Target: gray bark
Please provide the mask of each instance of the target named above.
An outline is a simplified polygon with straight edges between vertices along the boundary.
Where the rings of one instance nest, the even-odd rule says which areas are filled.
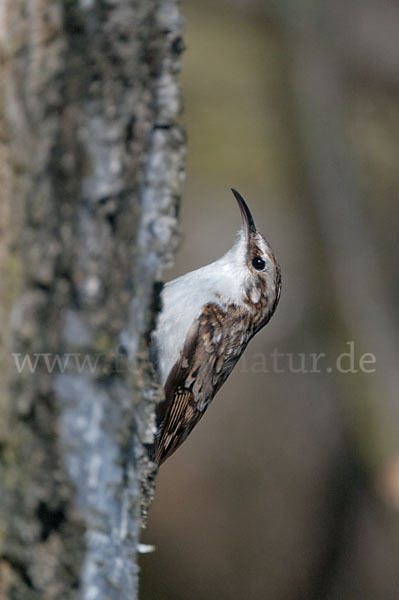
[[[161,394],[148,359],[147,338],[156,307],[156,285],[163,267],[171,261],[177,242],[177,204],[182,180],[185,140],[177,119],[181,107],[177,77],[180,65],[182,23],[175,0],[35,0],[5,0],[0,10],[0,194],[1,345],[0,422],[0,598],[18,599],[87,598],[137,598],[136,550],[140,531],[140,511],[151,499],[152,465],[147,459],[144,445],[154,438],[154,405]],[[29,355],[34,372],[16,367]]]

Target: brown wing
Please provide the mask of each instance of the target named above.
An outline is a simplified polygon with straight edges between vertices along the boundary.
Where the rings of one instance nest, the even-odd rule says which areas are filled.
[[[244,312],[233,305],[226,310],[215,304],[207,304],[200,315],[194,322],[189,331],[179,358],[172,369],[165,384],[165,401],[161,403],[157,411],[158,431],[153,454],[155,462],[159,465],[175,451],[187,437],[204,413],[207,407],[232,370],[253,334],[248,313]]]

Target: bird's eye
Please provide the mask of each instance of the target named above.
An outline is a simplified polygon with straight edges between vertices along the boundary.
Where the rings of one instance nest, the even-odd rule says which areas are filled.
[[[251,262],[252,266],[257,270],[263,270],[265,267],[265,262],[262,258],[258,257],[255,257]]]

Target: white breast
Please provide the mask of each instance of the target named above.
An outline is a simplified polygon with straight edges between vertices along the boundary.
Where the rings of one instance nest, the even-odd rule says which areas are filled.
[[[187,333],[194,320],[200,315],[204,306],[211,302],[223,306],[233,302],[238,304],[242,303],[245,283],[247,278],[247,270],[245,264],[245,253],[241,234],[236,243],[230,251],[220,259],[206,266],[186,274],[166,284],[162,293],[162,307],[153,337],[156,347],[161,383],[164,385],[171,369],[177,360],[183,347]]]

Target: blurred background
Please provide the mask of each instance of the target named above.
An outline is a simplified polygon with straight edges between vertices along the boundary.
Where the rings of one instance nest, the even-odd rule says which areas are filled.
[[[187,179],[181,209],[182,243],[168,280],[220,257],[232,244],[241,219],[229,187],[236,187],[247,200],[259,229],[267,236],[281,264],[284,285],[280,304],[270,324],[255,338],[201,422],[180,450],[162,466],[144,540],[157,546],[156,553],[141,558],[141,600],[268,599],[389,600],[399,597],[398,568],[399,546],[399,411],[397,393],[397,337],[395,333],[398,276],[396,270],[399,180],[399,4],[388,0],[338,1],[328,7],[314,0],[299,3],[252,0],[183,0],[182,8],[186,21],[184,64],[182,78],[185,108],[183,119],[188,131]],[[355,361],[343,357],[341,372],[336,367],[336,357],[350,351]],[[311,354],[326,354],[313,373]],[[274,369],[272,352],[283,355]],[[367,353],[369,362],[360,364],[361,357]]]

